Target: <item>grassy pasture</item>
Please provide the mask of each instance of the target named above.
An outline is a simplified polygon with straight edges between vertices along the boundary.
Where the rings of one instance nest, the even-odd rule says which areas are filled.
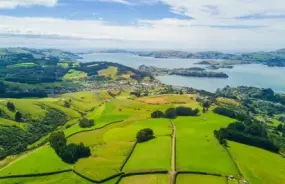
[[[227,152],[218,142],[214,136],[213,131],[222,127],[226,126],[233,121],[232,119],[214,114],[210,112],[197,117],[179,117],[174,121],[176,126],[177,132],[176,147],[177,169],[179,170],[196,171],[214,173],[232,175],[238,175],[238,172],[233,162]]]
[[[63,76],[63,80],[67,80],[65,81],[72,80],[79,80],[87,78],[87,73],[80,71],[72,69],[71,69],[67,72],[69,73],[67,73]]]
[[[218,103],[219,103],[235,107],[239,107],[240,105],[240,103],[233,99],[220,97],[216,99]]]
[[[140,121],[134,122],[128,121],[112,124],[102,129],[99,129],[87,132],[80,133],[70,137],[68,140],[69,143],[78,143],[82,142],[86,145],[91,146],[92,156],[88,158],[79,160],[75,165],[75,169],[79,172],[94,179],[100,180],[112,175],[118,173],[121,166],[131,150],[135,142],[135,138],[136,134],[140,129],[145,128],[152,128],[156,135],[169,135],[172,131],[168,128],[169,124],[169,121],[165,119],[160,119],[156,120],[150,119],[151,120]]]
[[[156,137],[156,138],[147,142],[137,144],[135,149],[127,163],[124,168],[124,171],[140,170],[157,169],[170,169],[171,165],[171,137],[169,136],[159,136],[161,137]]]
[[[16,111],[18,110],[24,114],[31,116],[29,117],[35,120],[38,120],[45,116],[46,112],[47,111],[43,109],[36,103],[38,103],[37,99],[9,99],[11,100],[7,100],[11,102],[15,105]],[[0,103],[3,105],[6,106],[7,101],[4,101]],[[13,115],[11,114],[10,114],[8,115]],[[12,118],[14,118],[13,116]]]
[[[149,174],[145,175],[140,175],[125,177],[120,181],[120,184],[169,184],[169,175],[165,174]]]
[[[151,104],[187,104],[194,108],[198,108],[199,106],[199,105],[195,99],[195,97],[187,95],[158,95],[160,96],[147,97],[137,98],[136,100],[144,103]]]
[[[1,125],[16,126],[24,130],[25,130],[26,126],[26,124],[21,123],[14,121],[2,118],[0,118],[0,123]]]
[[[77,171],[86,176],[97,180],[101,180],[106,178],[112,175],[116,174],[120,172],[120,168],[131,149],[134,143],[132,142],[127,142],[119,141],[117,142],[109,143],[101,146],[101,148],[98,144],[96,147],[92,147],[92,156],[88,158],[81,159],[76,163],[74,167]]]
[[[224,177],[213,176],[207,175],[189,174],[178,174],[176,180],[176,184],[190,184],[188,183],[195,184],[227,184],[226,178]]]
[[[72,166],[61,161],[61,160],[57,155],[53,149],[49,146],[48,147],[47,145],[32,151],[20,157],[5,167],[0,170],[0,176],[14,175],[31,174],[50,172],[64,170],[64,169],[68,169]]]
[[[46,102],[42,103],[48,107],[56,109],[59,111],[60,111],[65,114],[65,115],[69,117],[69,119],[80,118],[81,116],[78,112],[70,108],[66,108],[56,103]]]
[[[285,184],[285,159],[279,155],[262,149],[234,142],[228,141],[229,145],[229,149],[237,164],[246,180],[250,183],[257,184]]]
[[[118,73],[118,68],[116,67],[109,67],[106,69],[98,71],[98,75],[101,76],[108,78],[112,78],[110,79],[114,80],[116,79],[117,71]]]
[[[13,68],[26,67],[30,67],[37,66],[37,64],[31,62],[29,63],[20,63],[6,66],[8,67],[6,68]]]
[[[45,184],[90,184],[92,183],[78,176],[72,172],[66,172],[68,173],[54,174],[56,175],[46,176],[34,177],[18,178],[4,179],[0,179],[0,183],[3,184]]]

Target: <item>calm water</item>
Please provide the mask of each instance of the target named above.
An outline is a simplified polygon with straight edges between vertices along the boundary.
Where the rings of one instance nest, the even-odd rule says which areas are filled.
[[[182,86],[191,87],[198,89],[202,89],[213,92],[218,88],[222,88],[228,85],[234,87],[243,85],[244,86],[253,86],[263,88],[272,88],[276,92],[281,93],[285,93],[285,67],[268,67],[264,65],[251,64],[249,65],[237,65],[232,69],[225,69],[213,70],[224,72],[228,74],[229,78],[226,79],[208,78],[184,77],[180,76],[163,76],[157,77],[160,81],[166,84],[178,86]],[[127,54],[116,54],[94,53],[96,54],[83,55],[82,62],[99,61],[106,61],[115,62],[135,68],[143,64],[166,68],[173,68],[188,67],[199,66],[193,64],[200,60],[194,59],[160,59],[148,57],[140,57],[135,55]]]

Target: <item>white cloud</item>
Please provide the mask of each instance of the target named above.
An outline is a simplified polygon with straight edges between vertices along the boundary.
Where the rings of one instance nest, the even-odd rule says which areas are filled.
[[[70,20],[55,18],[43,18],[0,16],[0,34],[50,36],[63,37],[68,37],[76,39],[92,40],[96,39],[119,40],[122,42],[109,42],[109,46],[119,45],[123,42],[139,43],[135,47],[139,47],[142,42],[144,46],[154,47],[155,46],[179,48],[196,48],[216,50],[225,49],[244,49],[248,48],[267,49],[272,48],[285,47],[285,20],[283,16],[278,15],[285,15],[285,0],[279,0],[211,0],[99,0],[120,3],[128,5],[133,5],[137,3],[155,3],[159,1],[169,5],[172,11],[176,13],[186,15],[194,19],[179,19],[169,18],[154,20],[139,20],[128,26],[110,25],[102,19],[94,20]],[[18,0],[16,5],[12,6],[29,5],[39,3],[46,6],[52,6],[56,4],[57,0],[45,0],[39,1],[25,0]],[[10,0],[1,0],[0,7],[2,2],[13,2]],[[91,41],[88,45],[95,44],[99,42]],[[237,17],[244,17],[238,19]]]
[[[261,20],[237,20],[235,25],[226,29],[223,26],[228,26],[232,24],[226,20],[218,25],[222,27],[216,26],[197,25],[201,23],[197,20],[162,19],[160,20],[140,20],[137,24],[126,26],[114,25],[110,25],[102,20],[70,20],[54,18],[36,18],[30,17],[22,18],[18,17],[0,16],[0,34],[5,35],[19,35],[17,36],[30,35],[46,37],[57,37],[79,39],[88,40],[93,40],[87,43],[90,47],[101,43],[94,40],[114,40],[105,45],[121,47],[125,43],[135,43],[135,47],[142,46],[151,48],[156,47],[177,49],[196,48],[208,50],[235,49],[245,49],[249,48],[268,49],[272,48],[285,47],[285,25],[280,23],[279,19]],[[243,28],[243,24],[248,25],[257,26],[252,28],[244,26]],[[56,47],[57,40],[53,39]],[[115,43],[115,40],[120,41]],[[235,27],[236,25],[241,27]]]
[[[118,3],[130,5],[131,3],[127,0],[99,0],[97,1],[108,2]]]
[[[15,8],[20,6],[24,6],[26,7],[30,6],[39,5],[43,6],[52,7],[56,5],[58,0],[0,0],[0,9],[6,9]]]

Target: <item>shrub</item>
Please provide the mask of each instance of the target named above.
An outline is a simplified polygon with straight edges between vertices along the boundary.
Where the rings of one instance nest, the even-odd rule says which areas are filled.
[[[66,145],[67,141],[65,137],[65,136],[64,132],[60,131],[61,132],[55,132],[51,133],[50,137],[49,138],[50,146],[56,150],[58,150]]]
[[[213,110],[214,112],[215,113],[221,115],[222,115],[232,118],[237,119],[242,121],[246,119],[247,119],[247,114],[243,113],[244,112],[239,112],[228,108],[222,107],[217,107]]]
[[[69,108],[70,108],[71,104],[71,102],[69,101],[64,101],[64,107]]]
[[[176,111],[177,116],[197,116],[199,112],[199,108],[198,110],[197,108],[193,110],[192,108],[186,107],[180,106],[182,107],[178,107],[177,106]]]
[[[171,108],[167,109],[165,113],[165,117],[169,118],[170,119],[175,119],[177,117],[176,110],[175,108]]]
[[[15,107],[13,103],[8,101],[6,107],[7,105],[7,107],[9,110],[14,112],[15,111]]]
[[[163,112],[158,110],[156,111],[154,111],[151,115],[152,118],[163,118],[165,116]]]
[[[62,160],[68,163],[75,163],[78,159],[90,156],[91,154],[90,148],[85,146],[81,143],[79,145],[72,143],[63,147],[58,151],[58,155],[62,158]]]
[[[95,122],[94,124],[94,120],[89,120],[86,118],[82,118],[79,122],[79,126],[82,128],[86,128],[94,126]]]
[[[22,113],[18,111],[15,113],[15,121],[20,122],[22,122]]]
[[[148,128],[144,129],[143,129],[138,132],[136,138],[139,143],[147,141],[154,138],[154,134],[152,129]]]

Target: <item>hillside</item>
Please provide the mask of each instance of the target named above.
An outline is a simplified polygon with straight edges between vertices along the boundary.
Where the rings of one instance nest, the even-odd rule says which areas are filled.
[[[266,65],[270,66],[274,66],[281,67],[285,66],[285,54],[284,49],[280,49],[276,51],[266,52],[260,51],[262,52],[240,53],[236,54],[219,52],[214,51],[198,52],[177,51],[173,50],[157,51],[137,51],[115,50],[103,50],[99,52],[106,53],[129,53],[134,54],[145,57],[164,58],[171,58],[194,59],[205,59],[203,60],[220,59],[225,60],[225,64],[228,64],[229,60],[231,65],[236,64],[242,64],[257,63]]]
[[[42,50],[21,48],[0,49],[0,97],[44,97],[50,94],[66,93],[72,91],[78,91],[93,88],[107,82],[115,83],[120,81],[124,83],[131,83],[143,81],[145,79],[153,79],[151,75],[142,72],[126,66],[115,63],[103,62],[99,62],[80,63],[76,61],[79,57],[73,53],[52,49],[46,49]]]
[[[131,95],[130,91],[121,91],[116,93],[107,91],[68,93],[53,98],[35,99],[1,99],[0,106],[1,112],[0,138],[2,158],[7,157],[0,162],[0,182],[8,184],[17,183],[36,183],[45,181],[47,183],[103,183],[107,184],[124,183],[144,183],[148,184],[165,183],[188,183],[193,182],[215,184],[247,182],[252,183],[265,183],[280,184],[284,183],[285,159],[280,156],[283,147],[277,142],[273,142],[280,146],[280,154],[262,149],[231,141],[227,141],[227,146],[219,143],[219,139],[215,137],[214,131],[227,127],[237,121],[244,122],[236,116],[228,117],[228,114],[220,115],[216,111],[217,107],[222,108],[243,111],[250,107],[244,106],[243,97],[231,98],[229,91],[241,91],[235,88],[222,90],[214,96],[206,96],[202,94],[188,94],[183,90],[181,94],[167,94],[138,97]],[[68,144],[77,144],[81,143],[90,148],[90,156],[80,159],[73,163],[67,163],[60,158],[49,143],[48,139],[52,131],[60,131],[64,132]],[[262,112],[262,107],[255,107],[255,112],[248,116],[254,118],[260,117],[264,118],[262,125],[270,136],[282,141],[282,130],[275,131],[280,123],[279,118],[283,112],[274,114],[269,122],[269,116]],[[153,138],[145,142],[137,142],[137,132],[145,128],[150,128],[154,134]],[[261,95],[263,90],[257,89],[247,89],[248,94],[253,94],[251,100],[255,101],[263,98],[263,102],[270,102],[272,97]],[[93,121],[93,125],[83,128],[80,123],[83,117]],[[22,112],[22,121],[18,122],[14,120],[15,112]],[[152,113],[158,110],[165,113],[165,117],[157,118]],[[177,118],[170,113],[170,108],[176,108]],[[7,102],[13,103],[15,107],[14,111],[7,107]]]

